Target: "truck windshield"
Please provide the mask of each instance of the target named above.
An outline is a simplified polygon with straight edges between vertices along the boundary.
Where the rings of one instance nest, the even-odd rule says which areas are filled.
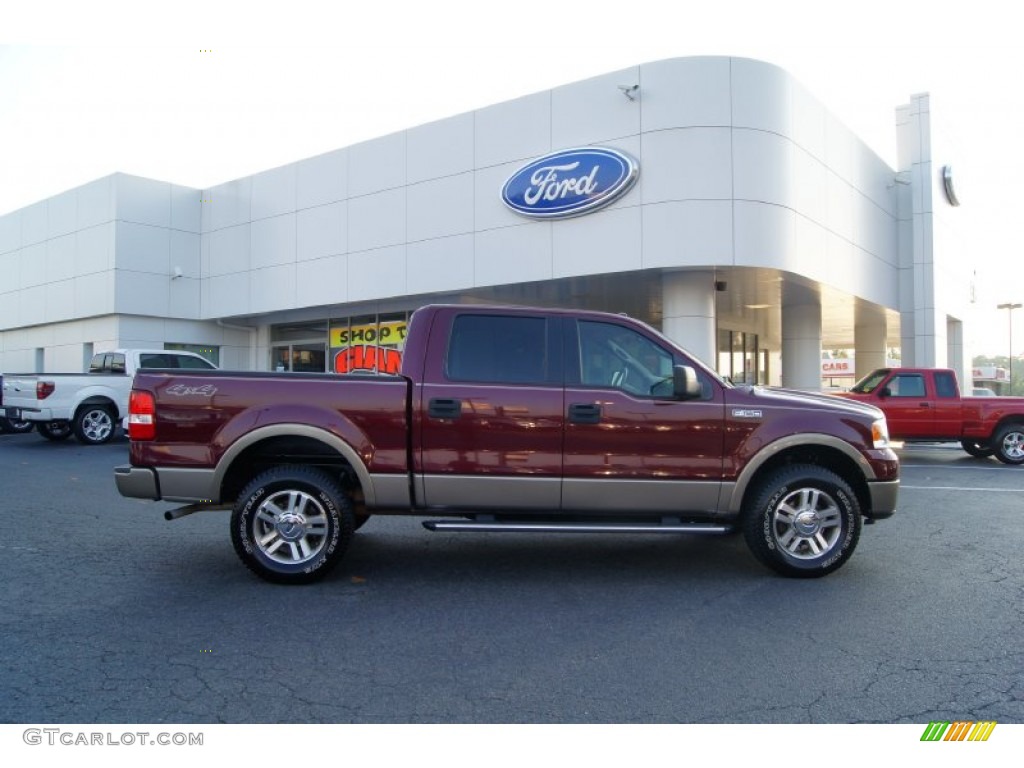
[[[868,394],[872,392],[882,381],[889,373],[889,369],[880,369],[869,374],[854,385],[850,391],[854,393]]]

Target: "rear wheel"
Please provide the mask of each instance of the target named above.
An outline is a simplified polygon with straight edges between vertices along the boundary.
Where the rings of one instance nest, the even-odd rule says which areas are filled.
[[[742,526],[748,546],[760,561],[777,572],[790,577],[811,578],[823,576],[836,570],[846,562],[852,554],[858,541],[862,524],[859,503],[850,486],[834,472],[815,465],[793,465],[779,469],[767,478],[753,496],[752,503],[745,511]]]
[[[1007,424],[997,432],[992,444],[996,456],[1001,462],[1012,465],[1024,464],[1024,424]]]
[[[245,565],[260,577],[272,582],[288,584],[310,583],[326,575],[340,560],[353,534],[354,523],[351,503],[335,479],[321,469],[299,466],[279,466],[260,474],[241,493],[231,516],[231,537],[236,552]]]
[[[52,441],[61,441],[66,439],[72,434],[72,428],[70,422],[63,420],[58,421],[44,422],[36,423],[35,427],[39,434],[45,438]]]
[[[994,452],[992,448],[985,442],[963,439],[961,443],[963,450],[970,455],[977,458],[986,458],[992,456]]]
[[[115,430],[115,422],[110,410],[104,405],[86,405],[81,407],[75,415],[74,424],[74,431],[77,441],[87,445],[99,445],[107,442],[113,437]]]
[[[0,417],[0,433],[8,432],[9,433],[25,433],[33,430],[33,423],[28,421],[20,420],[12,420],[5,417]]]

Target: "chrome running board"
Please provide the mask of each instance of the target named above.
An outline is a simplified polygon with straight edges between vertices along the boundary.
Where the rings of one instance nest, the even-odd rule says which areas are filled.
[[[631,534],[654,533],[658,534],[703,533],[724,534],[732,531],[733,527],[729,525],[673,522],[657,523],[605,523],[590,521],[574,523],[570,522],[556,522],[504,521],[488,520],[484,521],[466,520],[429,520],[422,523],[426,529],[436,532],[507,532],[530,533],[610,533]]]

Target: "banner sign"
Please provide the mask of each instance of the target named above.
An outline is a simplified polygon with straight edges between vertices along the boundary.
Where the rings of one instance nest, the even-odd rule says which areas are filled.
[[[333,360],[332,371],[336,373],[369,372],[384,374],[398,374],[401,365],[402,349],[407,331],[407,320],[395,320],[376,323],[332,327],[330,331],[330,343]]]

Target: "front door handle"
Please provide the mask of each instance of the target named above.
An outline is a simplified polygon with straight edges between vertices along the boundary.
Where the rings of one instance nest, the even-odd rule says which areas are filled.
[[[600,422],[601,418],[601,406],[597,404],[580,404],[578,403],[569,405],[568,415],[570,423],[583,424],[596,424]]]
[[[431,418],[446,419],[453,419],[461,416],[461,403],[460,399],[434,398],[429,400],[428,409],[428,415]]]

